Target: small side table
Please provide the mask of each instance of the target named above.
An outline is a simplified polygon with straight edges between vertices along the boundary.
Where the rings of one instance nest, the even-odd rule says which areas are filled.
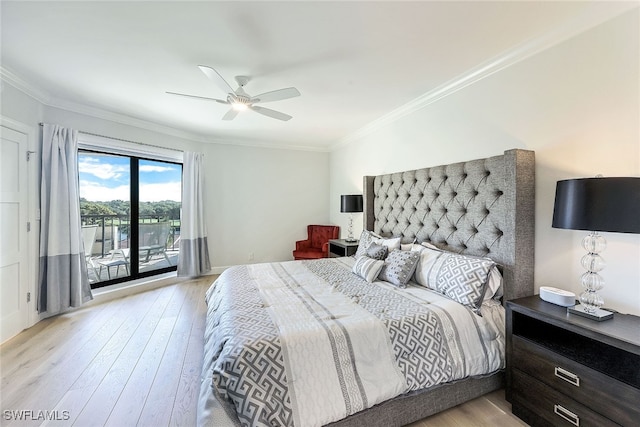
[[[344,239],[329,239],[329,257],[344,257],[353,255],[356,253],[359,243],[358,241],[352,242],[348,242]]]
[[[599,322],[576,315],[568,314],[566,308],[543,301],[538,295],[534,295],[506,302],[506,400],[512,403],[512,413],[531,425],[578,426],[626,426],[637,425],[640,418],[640,343],[640,317],[618,313],[610,320]]]
[[[98,278],[102,272],[102,267],[106,267],[107,271],[108,279],[111,280],[111,267],[116,267],[116,277],[118,276],[120,267],[124,265],[127,275],[129,275],[129,266],[128,262],[122,259],[107,259],[98,261],[99,267],[100,265],[99,269]]]

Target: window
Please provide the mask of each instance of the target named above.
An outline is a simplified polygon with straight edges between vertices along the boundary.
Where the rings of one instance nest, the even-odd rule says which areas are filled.
[[[117,154],[81,149],[78,156],[81,217],[90,282],[93,288],[176,270],[179,251],[182,164],[163,160],[154,160],[131,155]]]

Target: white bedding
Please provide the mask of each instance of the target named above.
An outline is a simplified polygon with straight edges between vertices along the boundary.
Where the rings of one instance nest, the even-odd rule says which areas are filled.
[[[206,344],[198,425],[218,425],[223,409],[246,425],[271,425],[319,426],[337,420],[403,393],[466,377],[494,372],[504,366],[504,309],[495,301],[484,303],[481,317],[456,302],[413,283],[403,290],[380,280],[370,284],[351,273],[352,257],[312,261],[260,264],[235,267],[224,272],[207,293],[209,308],[205,338]]]

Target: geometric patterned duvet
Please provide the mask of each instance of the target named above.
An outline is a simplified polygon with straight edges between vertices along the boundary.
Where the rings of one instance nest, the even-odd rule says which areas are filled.
[[[482,306],[481,317],[457,303],[417,285],[401,289],[381,281],[368,283],[351,272],[353,258],[331,258],[319,260],[247,265],[228,268],[207,291],[208,314],[205,335],[205,354],[201,402],[213,402],[212,396],[244,426],[319,426],[335,421],[401,394],[466,377],[494,372],[504,367],[504,310],[498,303],[489,302]],[[211,408],[199,407],[199,425],[214,425]]]

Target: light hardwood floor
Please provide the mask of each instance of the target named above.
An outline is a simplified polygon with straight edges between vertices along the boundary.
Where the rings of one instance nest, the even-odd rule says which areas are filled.
[[[41,322],[0,346],[0,408],[0,426],[42,425],[87,426],[195,426],[197,400],[203,348],[204,319],[206,308],[203,295],[213,279],[209,278],[180,283],[80,309]],[[452,426],[526,426],[510,413],[510,406],[504,399],[504,392],[500,390],[415,423],[411,427]],[[60,420],[46,421],[36,419],[44,414],[37,411],[48,411],[46,415],[55,415]],[[21,414],[37,420],[21,421],[12,419]]]

